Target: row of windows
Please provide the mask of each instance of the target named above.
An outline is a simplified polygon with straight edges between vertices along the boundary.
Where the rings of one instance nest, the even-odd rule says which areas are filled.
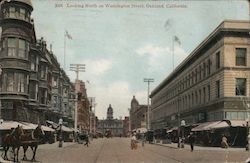
[[[175,113],[178,108],[181,110],[185,110],[191,108],[191,107],[195,107],[199,105],[204,104],[210,101],[211,99],[211,87],[212,86],[208,85],[207,86],[193,91],[188,94],[184,95],[180,95],[179,100],[176,99],[165,106],[163,107],[168,108],[168,114],[170,114]],[[246,94],[247,87],[246,86],[246,78],[236,78],[235,81],[235,95],[238,96],[245,96]],[[216,91],[215,92],[215,96],[216,98],[220,98],[220,89],[221,91],[220,84],[221,84],[219,80],[215,82],[215,87]],[[161,110],[160,113],[163,113]]]
[[[7,72],[9,73],[4,73],[3,76],[2,80],[1,87],[0,86],[2,92],[14,92],[27,93],[27,75],[21,73],[13,72]]]
[[[4,8],[3,10],[3,14],[4,18],[11,18],[23,20],[29,22],[30,22],[30,17],[31,13],[23,8],[17,7],[10,7],[8,8]]]
[[[230,120],[245,120],[249,117],[247,117],[247,112],[241,111],[228,111],[224,112],[220,111],[222,112],[214,112],[208,113],[208,117],[207,115],[208,121],[213,121],[225,119]]]
[[[2,57],[6,56],[11,57],[17,57],[21,58],[28,59],[29,45],[29,43],[25,40],[17,38],[4,38],[2,42],[0,51],[3,51],[3,53],[1,53]]]
[[[173,87],[169,89],[167,88],[164,89],[164,95],[160,95],[160,94],[155,98],[154,103],[158,103],[162,102],[163,99],[168,100],[174,97],[180,93],[178,92],[180,92],[188,88],[189,88],[201,80],[205,79],[207,76],[211,74],[212,60],[208,59],[199,65],[192,71],[188,74]],[[237,48],[235,49],[236,55],[236,66],[246,66],[246,62],[247,50],[246,48]],[[215,54],[215,66],[218,70],[221,66],[221,55],[220,51]],[[239,93],[236,92],[236,95],[245,95],[244,87],[242,86],[244,84],[240,83],[242,84],[237,84],[236,89],[237,87]],[[216,95],[219,99],[220,93],[220,89],[219,84],[220,86],[219,80],[216,84]],[[237,82],[244,82],[241,78]],[[241,85],[239,88],[238,85]],[[158,96],[162,96],[161,98]]]

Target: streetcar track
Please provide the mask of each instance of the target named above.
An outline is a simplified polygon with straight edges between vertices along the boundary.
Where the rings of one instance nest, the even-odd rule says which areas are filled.
[[[105,143],[106,145],[106,141],[103,141],[103,142],[99,151],[98,152],[96,157],[95,158],[94,163],[98,163],[97,162],[100,156],[101,151],[102,152],[104,145]]]
[[[179,163],[184,163],[184,162],[173,157],[167,156],[158,152],[154,151],[156,150],[149,149],[147,148],[146,150],[152,151],[151,152],[164,157],[170,159],[171,159],[178,162]]]

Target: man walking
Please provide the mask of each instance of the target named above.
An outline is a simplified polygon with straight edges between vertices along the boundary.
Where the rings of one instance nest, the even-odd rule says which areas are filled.
[[[189,138],[190,148],[191,146],[191,152],[193,152],[194,146],[195,138],[192,131],[191,133],[190,131],[190,134],[188,138]]]
[[[87,148],[89,143],[89,138],[88,134],[86,134],[85,143],[84,145],[87,145]]]

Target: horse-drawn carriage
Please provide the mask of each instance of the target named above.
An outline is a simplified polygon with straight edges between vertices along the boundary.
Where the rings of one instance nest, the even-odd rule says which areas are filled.
[[[27,132],[27,130],[24,131],[23,126],[24,128],[26,127],[27,129],[27,126],[20,124],[18,124],[16,128],[12,128],[12,131],[9,133],[3,136],[2,137],[2,145],[4,152],[3,159],[4,159],[8,160],[7,153],[10,147],[11,148],[12,148],[14,156],[14,162],[17,161],[18,163],[18,156],[20,147],[23,147],[24,151],[24,153],[23,160],[27,160],[26,153],[26,152],[29,146],[32,150],[33,154],[32,161],[35,161],[35,157],[37,148],[43,138],[44,134],[45,135],[41,125],[38,125],[34,130]],[[11,123],[14,124],[14,123],[15,122]]]

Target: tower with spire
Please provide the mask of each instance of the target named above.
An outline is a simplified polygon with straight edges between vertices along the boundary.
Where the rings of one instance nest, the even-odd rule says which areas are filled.
[[[112,120],[113,118],[113,107],[112,109],[111,104],[109,104],[109,106],[107,110],[107,120]]]

